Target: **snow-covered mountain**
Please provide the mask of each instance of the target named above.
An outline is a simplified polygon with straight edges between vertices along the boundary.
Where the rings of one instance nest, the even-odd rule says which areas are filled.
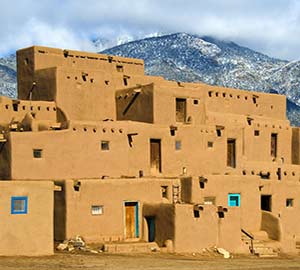
[[[93,39],[95,50],[103,53],[144,59],[145,63],[146,73],[150,75],[159,75],[171,80],[192,82],[201,81],[210,84],[257,91],[285,94],[288,100],[288,109],[287,113],[288,117],[294,125],[300,126],[300,62],[295,61],[291,62],[273,58],[239,45],[235,43],[205,36],[201,37],[184,33],[166,35],[154,34],[147,38],[133,41],[131,36],[120,37],[113,40],[102,38]],[[16,71],[15,56],[8,56],[10,57],[0,59],[0,95],[6,95],[12,97],[16,97]],[[116,46],[109,49],[102,50],[112,46]]]
[[[0,58],[0,95],[3,95],[11,97],[15,97],[16,95],[17,82],[16,75],[16,60],[15,55],[11,55],[5,58]]]

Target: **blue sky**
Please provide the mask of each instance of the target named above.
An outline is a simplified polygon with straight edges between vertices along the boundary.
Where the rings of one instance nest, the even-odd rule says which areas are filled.
[[[115,41],[120,38],[136,39],[155,33],[163,33],[184,32],[201,35],[209,35],[219,38],[234,41],[240,44],[262,52],[274,57],[292,60],[300,60],[300,0],[172,0],[47,0],[0,0],[0,57],[12,52],[17,49],[35,44],[48,46],[91,51],[95,50],[91,42],[92,37],[100,37]]]

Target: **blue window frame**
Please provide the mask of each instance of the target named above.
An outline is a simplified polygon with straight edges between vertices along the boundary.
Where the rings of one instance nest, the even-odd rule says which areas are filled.
[[[28,212],[28,197],[26,196],[13,196],[15,197],[11,197],[11,214],[27,214]]]
[[[229,193],[228,196],[228,206],[231,207],[239,207],[240,205],[240,194],[238,193]]]

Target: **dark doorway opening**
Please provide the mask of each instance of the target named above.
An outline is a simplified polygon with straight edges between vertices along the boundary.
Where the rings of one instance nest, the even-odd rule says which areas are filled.
[[[270,195],[261,195],[261,210],[268,211],[270,211],[271,213],[272,209],[272,196]]]
[[[150,242],[154,242],[155,240],[155,217],[153,216],[149,216],[151,217],[146,217],[146,220],[148,228],[148,241]]]

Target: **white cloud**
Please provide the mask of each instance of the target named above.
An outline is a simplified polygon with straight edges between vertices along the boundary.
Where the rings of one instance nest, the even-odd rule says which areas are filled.
[[[117,41],[119,37],[139,38],[155,32],[188,32],[203,35],[211,35],[221,38],[226,38],[266,53],[272,56],[291,59],[300,59],[300,53],[298,49],[300,45],[300,2],[296,0],[168,0],[80,0],[46,0],[42,1],[26,0],[14,0],[8,1],[0,0],[1,6],[0,29],[0,56],[14,50],[34,44],[82,50],[93,50],[90,38],[99,36]]]

